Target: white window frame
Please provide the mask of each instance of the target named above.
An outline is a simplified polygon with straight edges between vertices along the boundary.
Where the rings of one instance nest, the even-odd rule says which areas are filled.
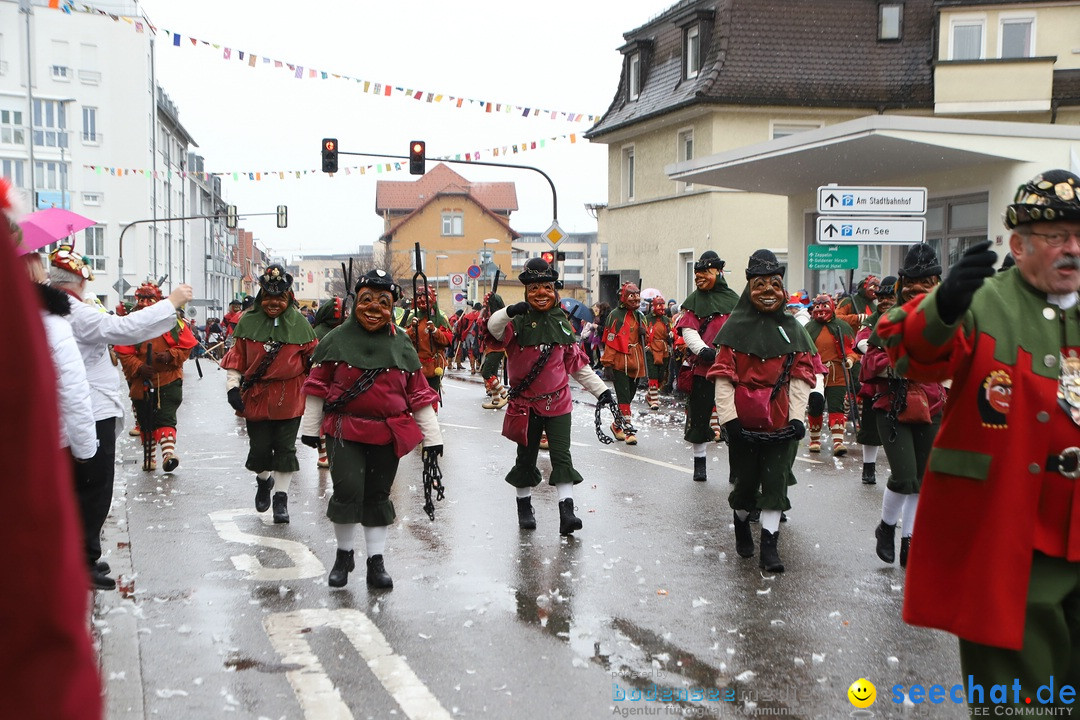
[[[684,41],[683,45],[684,53],[684,79],[693,79],[697,77],[701,67],[701,30],[700,25],[695,24],[686,28],[684,35]]]
[[[22,120],[24,116],[24,110],[4,109],[0,112],[7,114],[7,121],[2,120],[4,115],[0,114],[0,143],[4,144],[19,145],[25,145],[25,133],[24,124]]]
[[[103,199],[103,192],[82,192],[82,204],[86,206],[101,206]]]
[[[772,120],[770,123],[770,139],[775,139],[822,128],[825,125],[821,122],[809,122]]]
[[[106,267],[106,256],[105,225],[95,225],[84,229],[83,246],[84,252],[88,259],[93,270],[105,271]],[[100,254],[91,251],[92,249],[100,252]],[[91,240],[92,236],[96,239]]]
[[[635,146],[632,144],[621,147],[622,188],[624,200],[628,202],[635,200],[636,186],[636,165]]]
[[[97,112],[98,108],[89,106],[82,106],[82,142],[86,145],[100,145],[100,140],[97,130]],[[88,115],[90,121],[88,124]]]
[[[677,130],[676,162],[685,162],[694,159],[694,127],[687,127]],[[683,192],[694,190],[694,186],[692,182],[679,182],[680,188]],[[689,150],[687,150],[687,140],[689,143]]]
[[[985,14],[974,15],[967,14],[950,17],[948,41],[949,45],[948,60],[986,60],[986,36],[987,18]],[[979,56],[975,58],[957,58],[955,52],[956,47],[955,32],[958,27],[979,25],[980,31],[980,43]]]
[[[70,67],[65,65],[50,65],[50,73],[53,80],[60,82],[70,82],[72,74]]]
[[[464,213],[459,211],[443,211],[441,215],[442,223],[442,230],[441,235],[444,237],[460,237],[464,236]]]
[[[1008,59],[1036,57],[1035,47],[1036,33],[1036,16],[1029,12],[1001,12],[998,19],[997,57],[1004,59],[1003,50],[1005,25],[1010,24],[1027,23],[1029,26],[1028,51],[1026,55],[1012,56]]]
[[[903,36],[903,25],[904,3],[900,2],[882,2],[878,7],[878,34],[877,39],[880,41],[892,41],[901,40]],[[896,34],[888,36],[884,35],[885,17],[886,10],[895,10],[897,14],[896,23]]]
[[[635,101],[640,97],[641,87],[641,52],[635,52],[628,56],[627,80],[628,82],[628,100]]]

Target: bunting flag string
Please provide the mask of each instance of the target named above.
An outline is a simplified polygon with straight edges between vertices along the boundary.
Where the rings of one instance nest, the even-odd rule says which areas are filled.
[[[72,0],[49,0],[49,7],[70,14],[74,12],[96,14],[127,23],[140,33],[144,32],[144,25],[153,32],[166,37],[169,47],[183,47],[183,36],[194,47],[203,46],[221,52],[221,58],[226,61],[237,61],[251,68],[261,65],[267,68],[289,71],[295,79],[334,79],[355,83],[363,93],[384,97],[402,97],[429,104],[444,104],[456,108],[470,107],[488,114],[501,113],[528,118],[546,118],[576,123],[587,122],[591,125],[601,118],[599,114],[564,111],[456,96],[445,93],[409,88],[396,84],[371,81],[344,74],[310,68],[297,64],[274,59],[188,36],[164,29],[158,29],[144,16],[137,18],[114,14],[83,4],[78,8]]]
[[[237,181],[260,181],[270,179],[299,179],[308,175],[322,175],[322,171],[317,169],[209,172],[137,169],[85,164],[84,168],[94,171],[97,175],[128,176],[139,176],[171,179],[175,177],[200,179],[207,182],[214,176]],[[577,133],[572,133],[538,140],[464,153],[427,158],[433,162],[444,160],[463,161],[467,163],[478,162],[484,157],[498,158],[547,148],[548,144],[567,140],[572,144],[577,144]],[[338,172],[347,175],[357,174],[364,175],[371,173],[379,174],[396,172],[408,168],[408,162],[395,161],[375,163],[366,165],[342,167]]]

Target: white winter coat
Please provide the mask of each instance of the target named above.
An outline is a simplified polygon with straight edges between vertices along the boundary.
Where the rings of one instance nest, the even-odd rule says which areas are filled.
[[[64,317],[42,311],[41,315],[56,374],[59,406],[60,447],[70,447],[75,459],[84,460],[92,458],[97,453],[98,443],[85,367],[70,325]]]

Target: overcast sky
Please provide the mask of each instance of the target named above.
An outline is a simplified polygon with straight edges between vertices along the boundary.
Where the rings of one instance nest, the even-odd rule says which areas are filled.
[[[583,205],[607,202],[607,146],[590,144],[581,137],[591,124],[502,113],[487,114],[467,104],[462,108],[407,99],[395,91],[390,98],[364,93],[354,81],[308,79],[308,68],[423,91],[525,107],[602,115],[613,98],[620,74],[622,35],[667,9],[674,0],[551,0],[535,3],[494,0],[363,2],[232,0],[143,0],[141,9],[156,26],[182,35],[180,48],[157,35],[157,79],[179,109],[181,123],[197,142],[211,172],[319,169],[321,138],[337,136],[341,150],[405,155],[410,139],[426,139],[429,157],[525,143],[576,133],[579,141],[549,141],[546,148],[513,156],[509,161],[539,167],[552,177],[558,190],[559,222],[566,231],[594,231],[597,227]],[[243,212],[271,212],[279,202],[289,205],[289,229],[277,230],[272,217],[243,221],[275,255],[351,252],[358,244],[371,244],[382,232],[382,220],[374,213],[376,180],[416,180],[406,170],[388,174],[309,174],[299,179],[223,180],[223,194]],[[516,183],[520,210],[511,216],[511,225],[520,232],[544,231],[552,219],[551,193],[546,182],[534,172],[451,165],[470,181],[510,180]],[[305,67],[304,80],[262,62],[262,56]],[[222,60],[223,50],[190,45],[189,36],[231,48],[233,60]],[[375,159],[341,156],[340,167],[372,164]],[[252,52],[259,58],[253,69],[245,58]]]

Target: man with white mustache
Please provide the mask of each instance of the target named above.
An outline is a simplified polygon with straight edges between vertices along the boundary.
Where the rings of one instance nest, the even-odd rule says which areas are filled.
[[[1080,657],[1075,650],[1080,622],[1080,518],[1076,479],[1080,476],[1080,248],[1080,177],[1066,170],[1050,170],[1022,185],[1004,215],[1016,267],[994,274],[996,256],[985,241],[969,248],[937,288],[893,310],[879,322],[878,332],[897,371],[919,381],[954,379],[923,482],[914,542],[909,555],[904,615],[908,623],[946,630],[959,636],[961,669],[967,687],[1020,686],[1006,698],[1022,707],[1047,683],[1072,684],[1080,677]],[[992,698],[973,691],[969,707],[993,704]],[[1043,707],[1072,707],[1052,701]]]

